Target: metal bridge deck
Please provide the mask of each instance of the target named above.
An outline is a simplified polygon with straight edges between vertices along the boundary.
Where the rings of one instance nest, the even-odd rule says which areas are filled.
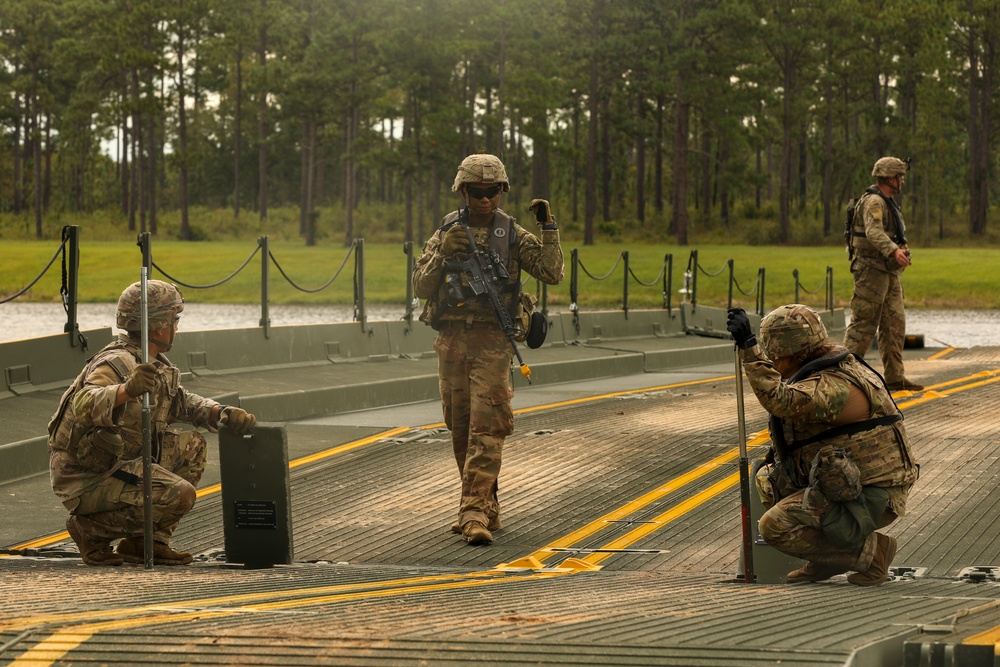
[[[994,407],[1000,400],[1000,349],[980,348],[907,361],[908,374],[929,386],[925,392],[897,395],[922,472],[904,517],[886,531],[898,538],[897,578],[874,590],[851,587],[843,576],[812,585],[745,584],[737,580],[740,543],[735,394],[732,365],[650,375],[635,389],[602,396],[609,382],[595,382],[520,411],[515,434],[507,440],[500,492],[505,523],[491,546],[470,547],[448,530],[457,510],[458,478],[446,434],[435,423],[437,404],[416,408],[424,421],[400,422],[397,416],[352,415],[287,424],[293,452],[329,452],[291,470],[295,565],[250,571],[223,563],[221,496],[209,485],[174,537],[176,545],[200,554],[197,563],[187,568],[86,568],[59,534],[8,547],[13,556],[0,559],[0,660],[13,665],[376,665],[447,664],[800,666],[904,664],[904,647],[912,665],[936,664],[929,655],[927,637],[950,636],[956,645],[991,644],[989,632],[999,626],[1000,572],[1000,428]],[[766,415],[747,391],[747,430],[752,446],[766,444]],[[970,643],[964,626],[977,627],[978,639]]]

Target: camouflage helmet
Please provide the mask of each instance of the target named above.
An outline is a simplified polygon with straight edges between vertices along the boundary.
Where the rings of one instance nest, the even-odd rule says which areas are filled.
[[[760,341],[770,359],[781,359],[806,355],[820,346],[828,337],[826,328],[816,312],[807,306],[799,304],[791,304],[777,308],[765,316],[760,322]]]
[[[509,180],[502,162],[499,158],[490,154],[478,153],[466,157],[458,168],[452,191],[456,192],[460,191],[461,186],[468,183],[502,183],[504,192],[510,190]]]
[[[183,310],[184,299],[178,288],[173,284],[158,280],[147,280],[147,313],[150,330],[156,330],[170,326]],[[142,291],[141,282],[136,282],[127,287],[120,296],[117,307],[116,321],[118,328],[130,332],[141,331],[141,305]]]
[[[909,169],[909,165],[904,161],[898,158],[886,156],[881,158],[875,162],[872,172],[872,176],[878,178],[890,178],[899,175],[903,175],[907,173]]]

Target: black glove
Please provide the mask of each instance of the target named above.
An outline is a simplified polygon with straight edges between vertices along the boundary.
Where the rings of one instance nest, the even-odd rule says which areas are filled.
[[[126,382],[124,386],[126,394],[131,398],[136,398],[147,392],[151,392],[155,389],[158,372],[156,366],[153,362],[149,362],[137,365],[132,374]]]
[[[256,422],[255,416],[238,407],[229,406],[224,408],[219,420],[221,424],[241,435],[247,435],[253,428]]]
[[[449,228],[445,233],[440,246],[440,252],[449,258],[458,252],[468,252],[469,246],[469,242],[466,229],[463,225],[457,224]]]
[[[742,349],[746,349],[753,346],[757,343],[755,336],[751,328],[749,319],[745,311],[742,308],[734,307],[728,309],[727,327],[738,347]]]
[[[544,199],[536,199],[532,200],[528,208],[530,211],[534,212],[537,224],[541,226],[547,226],[550,230],[555,228],[556,223],[550,212],[550,206],[548,201]]]

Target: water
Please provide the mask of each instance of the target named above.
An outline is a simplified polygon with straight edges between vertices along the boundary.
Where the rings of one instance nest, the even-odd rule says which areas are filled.
[[[950,346],[960,348],[979,346],[1000,346],[1000,310],[922,310],[912,309],[907,311],[907,329],[909,334],[923,334],[927,346]],[[66,322],[65,312],[59,303],[22,303],[15,300],[0,306],[0,342],[60,334]],[[181,331],[259,327],[260,307],[256,304],[215,304],[187,303],[181,319]],[[352,305],[273,305],[268,309],[272,326],[344,322],[354,321],[354,310]],[[115,326],[115,303],[83,303],[78,306],[78,320],[81,330]],[[367,306],[367,321],[391,321],[401,319],[405,313],[404,305]]]
[[[63,333],[67,318],[65,311],[60,303],[20,303],[16,300],[0,305],[0,342],[5,342]],[[220,304],[186,303],[180,322],[180,331],[259,327],[261,313],[259,304]],[[345,322],[355,321],[353,305],[271,305],[268,312],[271,326]],[[116,303],[80,303],[77,309],[77,320],[82,331],[105,327],[115,328]],[[385,321],[401,319],[405,313],[404,305],[366,306],[367,321]]]

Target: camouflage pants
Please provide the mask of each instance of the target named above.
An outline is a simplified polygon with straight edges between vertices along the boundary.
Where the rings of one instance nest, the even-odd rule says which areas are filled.
[[[154,540],[167,544],[180,519],[193,507],[196,496],[196,487],[205,469],[207,444],[204,437],[196,431],[168,435],[162,439],[159,462],[152,465],[152,507]],[[136,476],[138,483],[134,484],[115,477],[109,477],[81,496],[64,503],[71,512],[80,518],[79,526],[87,533],[82,537],[93,543],[106,543],[122,537],[140,537],[144,534],[142,464],[141,458],[121,462],[119,470]]]
[[[860,545],[847,549],[835,547],[827,540],[822,530],[822,520],[829,507],[826,503],[816,506],[810,506],[804,502],[805,488],[783,499],[769,509],[759,520],[760,534],[767,544],[786,554],[818,564],[839,567],[860,572],[868,571],[876,551],[877,543],[876,533],[870,533]],[[887,512],[880,527],[886,526],[896,518],[891,513]]]
[[[451,432],[454,456],[461,476],[461,501],[459,511],[459,526],[473,520],[487,525],[500,511],[497,492],[504,438],[513,431],[513,415],[510,403],[513,393],[509,379],[509,372],[512,355],[510,344],[498,327],[477,325],[468,328],[462,322],[445,324],[436,339],[435,347],[439,360],[439,384],[445,423]]]
[[[844,345],[854,354],[863,357],[877,334],[879,351],[883,364],[883,374],[887,383],[900,382],[905,377],[902,356],[905,334],[905,314],[903,302],[903,292],[899,276],[874,269],[855,260],[851,270],[854,275],[855,286],[850,306],[852,311],[851,320],[846,332]]]

